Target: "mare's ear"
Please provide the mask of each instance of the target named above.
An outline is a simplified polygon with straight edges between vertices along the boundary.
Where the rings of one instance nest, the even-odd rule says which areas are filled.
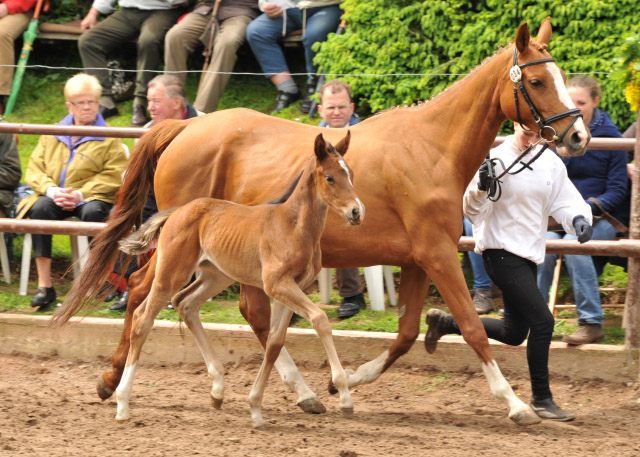
[[[335,147],[336,151],[341,155],[344,156],[347,152],[350,142],[350,132],[348,129],[346,136],[342,139],[339,142]]]
[[[530,34],[527,23],[522,23],[519,27],[516,34],[515,43],[516,48],[520,52],[524,52],[528,47],[530,40]]]
[[[315,140],[314,148],[317,159],[321,162],[326,159],[327,155],[327,145],[324,139],[322,134],[320,133]]]
[[[552,28],[550,22],[550,17],[546,17],[539,29],[537,39],[538,44],[544,45],[548,45],[552,32]]]

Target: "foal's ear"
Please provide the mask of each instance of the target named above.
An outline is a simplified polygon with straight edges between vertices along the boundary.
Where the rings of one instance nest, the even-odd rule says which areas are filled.
[[[350,132],[348,129],[346,136],[342,139],[339,142],[335,147],[336,151],[341,155],[344,156],[347,152],[350,142]]]
[[[314,149],[317,159],[321,162],[326,159],[328,154],[327,151],[327,145],[321,133],[315,139]]]
[[[520,52],[524,52],[528,47],[530,40],[530,34],[527,23],[522,23],[519,27],[516,34],[515,43],[516,48]]]
[[[552,28],[550,22],[550,17],[546,17],[539,29],[537,39],[538,44],[543,45],[548,45],[552,32]]]

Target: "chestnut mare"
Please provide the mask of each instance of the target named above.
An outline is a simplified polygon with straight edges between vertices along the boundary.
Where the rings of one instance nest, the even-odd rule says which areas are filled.
[[[390,348],[349,375],[349,387],[374,381],[412,346],[419,334],[420,316],[432,279],[461,329],[463,337],[479,357],[493,396],[507,403],[511,420],[523,425],[540,421],[530,408],[515,395],[496,364],[480,319],[474,309],[458,260],[458,241],[462,232],[462,197],[465,189],[489,151],[506,118],[520,122],[556,143],[559,153],[576,155],[583,154],[591,137],[564,86],[564,75],[547,51],[552,29],[548,17],[541,26],[536,41],[531,38],[526,23],[518,28],[514,43],[492,56],[462,80],[423,105],[387,110],[352,127],[349,162],[356,175],[354,185],[368,212],[366,223],[346,231],[330,213],[321,241],[323,266],[343,268],[383,264],[403,267],[399,293],[399,334]],[[210,196],[250,205],[262,203],[282,193],[284,186],[301,167],[309,141],[321,130],[332,142],[344,135],[342,129],[324,129],[275,118],[244,109],[232,109],[185,121],[165,121],[139,140],[115,209],[104,232],[95,239],[88,264],[52,322],[64,324],[87,303],[107,277],[116,254],[117,241],[128,234],[140,218],[148,189],[153,181],[159,208],[164,209],[181,205],[197,197]],[[103,373],[97,390],[102,399],[110,396],[120,380],[127,355],[132,312],[147,295],[152,285],[144,273],[148,266],[131,277],[129,303],[119,347],[112,357],[112,371]],[[245,286],[239,307],[264,347],[267,342],[269,299],[259,288]],[[287,385],[298,393],[301,406],[317,401],[284,349],[275,365]]]
[[[351,171],[342,158],[348,148],[349,132],[335,147],[325,143],[321,133],[315,138],[315,154],[308,159],[302,174],[291,194],[283,203],[247,206],[210,198],[199,198],[183,206],[160,212],[142,226],[139,230],[120,242],[121,250],[130,254],[145,254],[154,240],[158,239],[155,268],[146,271],[152,282],[150,293],[133,315],[130,347],[122,379],[116,391],[117,403],[117,420],[129,419],[129,402],[136,365],[143,345],[158,313],[173,296],[173,305],[192,333],[205,359],[209,374],[213,381],[211,394],[214,407],[220,408],[223,400],[223,381],[224,369],[207,338],[199,318],[199,309],[208,297],[215,296],[236,281],[261,289],[275,301],[264,360],[249,396],[253,427],[264,428],[265,422],[262,416],[262,397],[272,367],[285,341],[287,326],[294,311],[309,321],[319,336],[326,350],[332,373],[332,381],[339,391],[342,411],[348,415],[354,413],[346,374],[340,363],[332,338],[332,330],[327,315],[304,294],[303,290],[314,281],[321,268],[320,241],[329,207],[333,208],[352,225],[360,225],[364,216],[364,209],[353,188]],[[182,290],[188,283],[197,266],[202,272],[197,279]]]

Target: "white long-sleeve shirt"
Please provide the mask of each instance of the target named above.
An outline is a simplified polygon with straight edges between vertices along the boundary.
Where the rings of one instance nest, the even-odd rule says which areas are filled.
[[[487,199],[487,192],[479,190],[477,186],[479,177],[477,173],[465,192],[463,203],[463,210],[465,215],[473,225],[473,233],[476,244],[475,252],[479,254],[488,249],[502,249],[541,265],[544,260],[546,235],[549,216],[553,217],[568,233],[576,234],[572,223],[575,216],[582,215],[591,225],[592,215],[590,207],[584,200],[567,175],[566,167],[553,151],[546,150],[531,166],[532,170],[526,169],[515,175],[508,174],[501,178],[502,184],[502,196],[496,203]],[[490,157],[501,159],[507,168],[521,153],[513,143],[514,136],[508,136],[502,144],[491,150]],[[522,162],[528,162],[539,150],[540,145],[523,158]],[[499,162],[495,165],[495,174],[499,176],[504,170]],[[518,163],[510,171],[517,171],[521,167]]]

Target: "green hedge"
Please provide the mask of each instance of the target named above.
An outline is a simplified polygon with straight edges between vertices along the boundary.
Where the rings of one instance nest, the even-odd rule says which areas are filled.
[[[528,22],[534,37],[545,16],[550,16],[554,32],[550,44],[550,52],[566,73],[592,73],[603,85],[603,96],[600,106],[609,113],[622,131],[636,118],[624,100],[623,89],[608,76],[615,66],[615,48],[621,45],[623,32],[640,32],[637,2],[627,0],[611,2],[596,0],[542,1],[476,1],[345,0],[342,4],[348,24],[345,35],[332,36],[321,47],[316,60],[324,73],[353,74],[342,78],[352,86],[361,110],[375,112],[393,106],[415,103],[435,95],[467,73],[502,46],[513,40],[519,23]],[[357,75],[426,73],[430,76],[401,76],[381,77]]]

